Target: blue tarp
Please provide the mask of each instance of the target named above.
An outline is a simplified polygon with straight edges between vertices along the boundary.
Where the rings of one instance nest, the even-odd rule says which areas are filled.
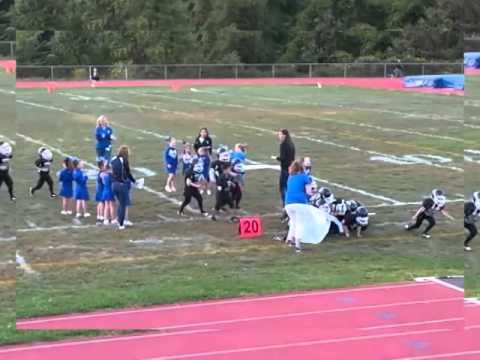
[[[464,63],[465,67],[470,68],[480,68],[480,52],[468,52],[464,54]]]
[[[404,86],[408,88],[422,87],[437,88],[450,88],[464,90],[464,74],[453,74],[451,75],[436,75],[414,76],[404,77]]]

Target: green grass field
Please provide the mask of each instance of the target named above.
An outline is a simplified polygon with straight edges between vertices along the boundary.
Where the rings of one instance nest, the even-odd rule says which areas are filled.
[[[459,97],[329,87],[321,89],[311,86],[247,86],[243,87],[211,87],[174,93],[162,88],[61,90],[49,95],[46,91],[17,90],[17,140],[15,171],[18,192],[17,243],[19,251],[36,273],[32,275],[17,271],[17,317],[25,317],[83,311],[306,289],[340,287],[371,283],[410,280],[416,277],[464,273],[462,216],[463,212],[463,99]],[[215,223],[192,214],[188,219],[179,220],[175,212],[182,194],[162,194],[165,179],[161,155],[168,135],[192,141],[199,127],[209,127],[216,144],[232,144],[244,141],[249,144],[249,158],[263,164],[275,164],[269,157],[279,152],[274,132],[284,126],[293,132],[298,154],[313,157],[315,176],[324,180],[337,196],[361,200],[377,213],[364,239],[330,238],[320,246],[310,247],[300,256],[272,239],[272,235],[282,228],[279,221],[280,203],[277,188],[278,173],[267,169],[248,172],[242,213],[264,215],[265,236],[256,240],[237,240],[236,226],[223,222]],[[60,201],[49,199],[45,190],[28,199],[27,189],[36,180],[33,163],[38,144],[47,144],[56,150],[56,171],[60,168],[61,154],[77,155],[93,164],[95,158],[93,132],[96,117],[103,112],[111,119],[118,138],[117,145],[127,144],[133,149],[132,162],[139,177],[146,169],[157,174],[146,178],[149,191],[134,191],[130,218],[137,225],[124,232],[94,226],[94,219],[78,223],[60,216]],[[452,222],[440,217],[432,239],[426,240],[403,230],[402,226],[411,217],[418,206],[410,203],[419,201],[436,186],[448,192],[450,212],[459,220]],[[473,147],[477,140],[473,138],[464,143]],[[89,193],[94,197],[94,183],[92,179]],[[3,190],[0,195],[5,203],[7,196]],[[214,199],[209,198],[206,203],[211,207]]]
[[[480,76],[471,76],[467,78],[465,102],[465,139],[477,143],[471,147],[466,146],[466,156],[472,156],[476,162],[465,161],[465,185],[466,197],[471,197],[472,191],[479,191],[480,185],[480,163],[479,159],[480,149],[478,139],[480,135]],[[480,297],[480,254],[478,250],[478,237],[472,243],[472,247],[477,251],[466,255],[465,271],[467,296]]]

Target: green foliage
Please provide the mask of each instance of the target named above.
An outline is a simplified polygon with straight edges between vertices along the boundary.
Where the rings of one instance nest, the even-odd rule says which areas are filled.
[[[66,2],[62,0],[17,0],[15,4],[18,30],[31,35],[22,35],[18,51],[20,63],[53,64],[95,63],[100,64],[127,63],[230,63],[237,62],[252,63],[275,62],[330,62],[369,59],[384,60],[389,58],[436,60],[459,60],[462,56],[463,25],[475,33],[480,13],[480,6],[472,0],[465,0],[466,12],[464,22],[463,3],[456,0],[184,0],[75,0]],[[0,19],[5,18],[5,11],[0,6]]]

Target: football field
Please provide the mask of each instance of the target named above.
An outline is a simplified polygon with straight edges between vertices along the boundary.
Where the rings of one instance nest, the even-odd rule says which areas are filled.
[[[50,94],[45,90],[16,90],[17,127],[9,132],[16,132],[14,171],[18,196],[17,209],[17,248],[32,270],[31,274],[17,271],[17,318],[95,310],[237,296],[410,280],[416,277],[461,274],[464,269],[463,238],[464,148],[474,150],[477,142],[473,132],[463,131],[463,97],[333,87],[299,86],[188,87],[176,93],[163,88],[62,89]],[[28,189],[36,180],[34,161],[38,147],[45,144],[55,153],[55,173],[65,155],[75,155],[85,160],[94,175],[95,145],[93,134],[96,117],[105,113],[110,119],[118,139],[115,145],[128,144],[132,150],[132,163],[135,177],[146,177],[146,189],[134,191],[130,218],[136,225],[123,232],[107,227],[96,227],[94,218],[77,220],[60,215],[60,202],[49,198],[45,188],[29,199]],[[208,127],[216,145],[248,142],[248,157],[256,166],[247,172],[245,194],[239,215],[258,214],[264,219],[265,235],[257,240],[238,240],[236,226],[223,221],[213,222],[198,215],[193,205],[186,218],[178,218],[176,211],[182,198],[182,180],[179,175],[179,193],[164,193],[163,152],[167,136],[192,142],[200,127]],[[314,174],[320,186],[327,186],[339,197],[359,200],[375,213],[364,239],[333,237],[299,255],[271,238],[282,228],[279,219],[281,208],[277,186],[278,174],[270,157],[278,153],[277,130],[284,127],[292,132],[298,156],[312,156]],[[444,189],[449,200],[448,210],[458,220],[453,222],[439,216],[431,239],[423,239],[414,233],[405,233],[403,227],[433,188]],[[477,166],[474,152],[466,162],[466,171]],[[2,228],[1,238],[13,237],[8,226]],[[89,180],[90,196],[94,199],[95,179]],[[2,93],[2,101],[15,101],[14,96]],[[207,208],[213,207],[213,197],[206,197]],[[3,189],[0,195],[2,202],[8,201]],[[94,213],[94,202],[89,202],[90,211]],[[5,217],[15,216],[7,210]]]
[[[466,141],[465,152],[465,186],[465,196],[470,199],[474,191],[479,191],[480,185],[480,162],[478,159],[480,152],[479,138],[480,134],[480,76],[468,76],[466,82],[465,107],[465,137]],[[466,255],[465,270],[467,296],[480,297],[480,256],[478,251]],[[477,238],[472,241],[472,247],[476,247],[478,242]],[[470,142],[477,144],[470,147],[466,144]],[[477,162],[469,161],[472,157],[474,161],[477,155]]]

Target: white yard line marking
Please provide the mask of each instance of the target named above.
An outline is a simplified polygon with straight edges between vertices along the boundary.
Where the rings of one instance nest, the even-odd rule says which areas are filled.
[[[217,329],[198,329],[200,330],[182,331],[169,333],[159,334],[154,334],[131,336],[120,336],[100,339],[79,341],[65,342],[46,344],[18,347],[7,349],[0,350],[0,353],[6,354],[27,351],[47,349],[69,347],[83,346],[95,344],[110,343],[129,341],[136,341],[146,339],[160,338],[167,337],[187,335],[206,333],[218,331]]]
[[[233,354],[257,352],[263,351],[285,349],[292,348],[307,347],[319,345],[342,343],[354,341],[359,341],[394,338],[412,335],[420,335],[441,333],[453,331],[449,329],[431,329],[433,330],[415,331],[400,333],[383,334],[366,336],[362,336],[339,338],[300,342],[295,342],[275,345],[271,345],[251,347],[240,348],[228,350],[222,350],[206,352],[181,354],[177,355],[170,355],[146,359],[144,360],[174,360],[192,358],[208,357]]]
[[[392,204],[404,204],[400,201],[384,196],[376,194],[371,193],[364,190],[359,189],[327,180],[314,177],[315,181],[333,186],[351,192],[360,194],[369,197],[377,199],[388,202]],[[270,165],[256,161],[249,160],[247,161],[255,165],[261,165],[266,167],[268,166],[274,170],[280,171],[280,165]]]
[[[480,164],[480,150],[468,149],[464,149],[464,160],[468,162],[479,164]]]
[[[0,242],[11,242],[16,241],[16,236],[11,236],[13,237],[0,237]]]
[[[303,298],[319,296],[325,296],[335,294],[348,294],[369,291],[387,290],[403,288],[414,288],[418,286],[430,286],[434,283],[408,283],[404,284],[366,287],[335,290],[330,290],[291,294],[282,295],[235,299],[204,302],[188,304],[181,304],[140,309],[124,310],[76,315],[56,317],[33,320],[19,320],[17,324],[26,326],[35,324],[55,322],[59,321],[83,319],[96,318],[145,313],[158,312],[196,308],[206,308],[214,306],[221,306],[234,304],[238,304],[262,302],[266,302],[276,300],[281,300]],[[464,298],[455,298],[459,300]]]
[[[435,277],[422,277],[420,278],[416,278],[415,281],[420,282],[433,282],[445,287],[452,289],[459,292],[464,293],[464,289],[460,287],[456,286],[445,281],[437,278]]]
[[[301,139],[322,144],[347,150],[357,152],[362,152],[371,155],[375,155],[393,159],[398,158],[398,156],[382,153],[376,151],[361,149],[354,146],[341,144],[334,142],[302,135],[292,134],[291,136],[294,138]],[[276,134],[276,131],[263,128],[256,126],[235,123],[234,125],[237,127],[241,127],[253,130],[260,132],[272,134]],[[464,169],[456,167],[437,164],[429,161],[425,161],[420,164],[424,165],[439,168],[447,169],[459,172],[464,172]],[[223,123],[221,120],[220,122],[225,125],[230,125],[227,123]]]
[[[15,95],[16,93],[15,91],[2,89],[0,87],[0,93],[8,95]]]
[[[424,321],[418,322],[414,322],[395,324],[389,325],[375,326],[360,328],[360,330],[366,331],[395,328],[402,327],[417,326],[435,324],[444,323],[464,321],[465,319],[462,317],[459,317],[455,318],[450,318],[438,320]]]
[[[452,359],[457,357],[461,357],[469,355],[475,355],[480,354],[480,350],[472,350],[474,351],[470,351],[451,353],[446,353],[429,355],[421,356],[417,356],[400,358],[392,359],[395,360],[419,360],[440,359]]]
[[[342,105],[331,103],[325,103],[323,100],[322,103],[313,102],[297,100],[292,100],[292,98],[283,98],[267,97],[256,95],[234,94],[233,96],[238,97],[259,100],[257,99],[276,102],[292,104],[333,107],[343,109],[349,109],[367,112],[376,112],[397,115],[402,118],[420,118],[434,120],[443,120],[458,123],[463,123],[463,120],[456,119],[455,117],[444,115],[430,114],[432,115],[405,112],[385,109],[379,109],[372,105],[371,107],[367,108],[349,105],[349,104]],[[195,89],[193,92],[211,94],[217,96],[232,96],[231,94],[206,90]]]
[[[15,146],[16,145],[16,141],[2,134],[0,134],[0,140],[2,140],[10,143],[10,144]]]

